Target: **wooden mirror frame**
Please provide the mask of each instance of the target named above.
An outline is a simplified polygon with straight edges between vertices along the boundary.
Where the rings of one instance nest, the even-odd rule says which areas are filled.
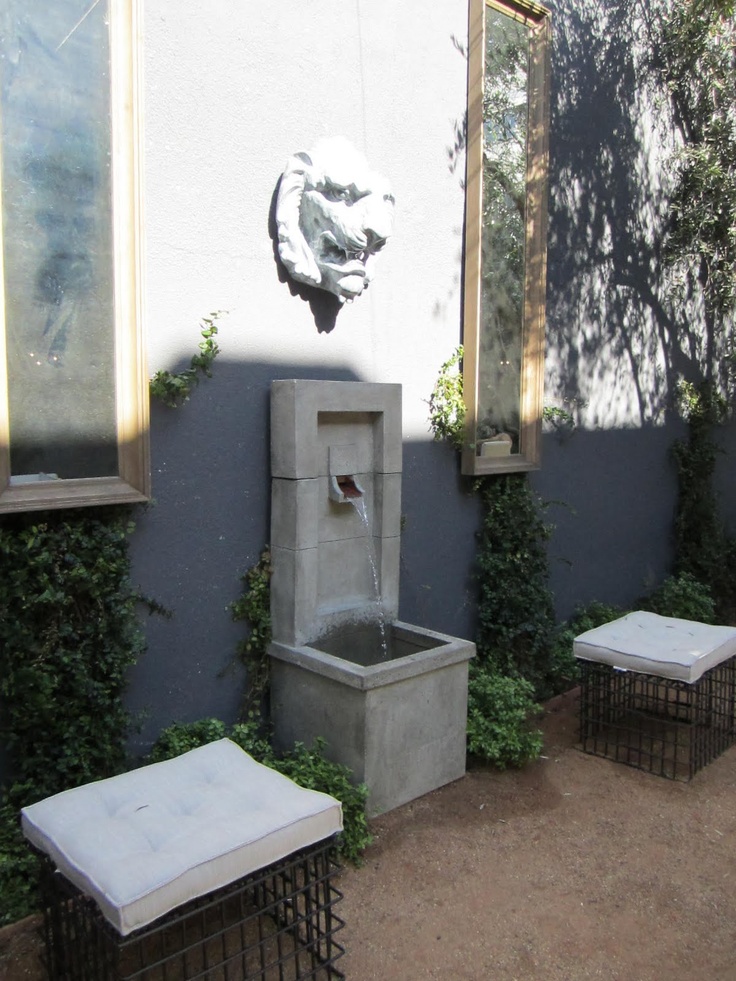
[[[463,388],[466,411],[462,472],[469,475],[533,470],[540,466],[541,432],[544,386],[544,341],[546,274],[547,186],[549,113],[549,68],[550,12],[540,5],[526,0],[470,0],[468,71],[467,159],[463,339]],[[529,33],[528,112],[523,303],[522,313],[519,451],[505,456],[485,457],[478,454],[480,340],[482,310],[481,299],[483,197],[485,31],[487,7],[496,10],[525,25]]]

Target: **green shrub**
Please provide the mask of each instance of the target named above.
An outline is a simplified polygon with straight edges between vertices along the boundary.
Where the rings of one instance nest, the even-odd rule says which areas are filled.
[[[260,709],[270,685],[270,659],[268,649],[271,639],[270,584],[272,572],[270,550],[267,546],[261,554],[257,563],[242,576],[243,591],[240,597],[228,606],[233,620],[245,622],[249,628],[247,636],[238,643],[236,651],[247,672],[247,685],[241,712],[246,718],[252,711]]]
[[[479,661],[498,674],[523,677],[532,683],[537,698],[544,698],[553,693],[549,676],[549,660],[554,640],[555,620],[551,593],[548,586],[549,571],[546,546],[550,531],[542,520],[539,502],[529,484],[525,474],[508,474],[485,478],[477,483],[484,509],[483,522],[478,541],[477,563],[478,597],[478,629],[476,639]]]
[[[174,723],[162,731],[146,759],[146,763],[156,763],[176,757],[191,750],[226,737],[227,729],[224,723],[218,719],[211,718],[189,723]]]
[[[622,608],[597,601],[593,601],[578,608],[570,619],[558,625],[555,635],[550,658],[550,675],[557,693],[568,690],[576,685],[579,679],[579,667],[573,652],[573,644],[576,637],[585,632],[621,617],[625,612]]]
[[[122,701],[128,670],[144,647],[136,611],[137,597],[129,581],[128,535],[131,521],[128,510],[97,509],[15,516],[4,519],[0,529],[0,732],[8,751],[12,780],[27,783],[33,800],[118,772],[126,767],[126,742],[130,720]]]
[[[351,772],[348,767],[328,761],[324,755],[325,741],[319,738],[311,749],[300,743],[275,762],[274,767],[303,787],[329,794],[342,802],[344,827],[340,842],[340,853],[347,860],[358,863],[363,850],[371,843],[372,837],[368,829],[365,811],[368,789],[364,784],[356,786],[351,782]]]
[[[707,585],[715,603],[716,617],[725,623],[736,616],[736,540],[729,533],[721,512],[720,501],[714,485],[717,459],[724,452],[715,435],[727,416],[727,403],[709,381],[698,386],[682,384],[679,391],[680,408],[688,423],[688,439],[677,441],[673,447],[673,456],[677,467],[678,497],[675,521],[675,556],[674,571],[676,575],[688,574],[696,581]]]
[[[258,761],[283,774],[304,788],[330,794],[342,803],[344,828],[339,840],[339,853],[347,861],[358,862],[362,852],[372,840],[367,824],[365,809],[368,791],[364,784],[356,786],[351,781],[351,771],[347,767],[328,760],[324,755],[325,741],[319,738],[310,750],[299,742],[289,751],[281,755],[276,754],[263,734],[260,722],[253,714],[246,722],[237,724],[229,730],[217,719],[206,719],[191,723],[175,723],[162,732],[147,758],[150,763],[174,757],[199,746],[226,736],[230,738]]]
[[[519,767],[538,756],[542,747],[542,733],[531,726],[531,718],[542,709],[534,701],[534,689],[531,683],[522,678],[501,675],[471,662],[468,695],[468,719],[467,730],[468,750],[471,754],[479,756],[503,769],[508,766]]]
[[[260,717],[255,711],[251,711],[247,720],[236,724],[230,729],[229,738],[237,744],[250,755],[259,762],[271,766],[276,759],[276,755],[264,729],[264,725]]]
[[[14,788],[6,795],[13,798],[13,803],[7,802],[0,808],[0,896],[2,903],[0,910],[0,927],[9,924],[28,916],[39,908],[38,888],[39,874],[39,861],[30,848],[21,830],[17,798],[24,796],[16,792],[23,788]]]
[[[715,602],[708,586],[699,581],[691,573],[683,572],[678,575],[668,577],[654,592],[640,601],[640,608],[665,616],[679,618],[712,624],[716,622]]]
[[[144,647],[136,609],[138,598],[129,581],[128,536],[131,526],[128,508],[97,508],[3,516],[0,526],[0,738],[7,750],[9,785],[3,787],[0,803],[0,924],[12,923],[37,909],[37,863],[20,832],[19,808],[56,793],[119,772],[127,767],[126,743],[130,720],[122,702],[128,671]]]

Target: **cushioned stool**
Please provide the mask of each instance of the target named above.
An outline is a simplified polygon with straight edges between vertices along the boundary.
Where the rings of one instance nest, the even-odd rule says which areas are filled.
[[[300,788],[288,778],[258,763],[231,741],[225,738],[170,760],[58,794],[22,810],[23,833],[49,859],[45,910],[46,954],[49,977],[66,981],[174,981],[197,978],[225,981],[345,977],[333,964],[344,951],[332,935],[344,925],[332,909],[341,896],[331,881],[336,868],[334,838],[342,829],[341,804],[330,796]]]
[[[581,668],[580,741],[583,750],[670,778],[687,780],[734,743],[736,684],[736,628],[710,625],[638,611],[581,634],[574,640],[573,651]]]

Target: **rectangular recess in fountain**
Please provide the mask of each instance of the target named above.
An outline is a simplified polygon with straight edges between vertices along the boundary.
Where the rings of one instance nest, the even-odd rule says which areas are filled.
[[[332,382],[288,379],[272,383],[272,517],[271,544],[273,572],[271,598],[274,639],[295,644],[310,642],[339,625],[377,613],[390,621],[398,616],[398,599],[402,447],[401,432],[401,386],[356,382]],[[333,481],[348,475],[363,492],[360,501],[366,512],[366,522],[348,500],[335,499]],[[375,557],[374,572],[366,559],[367,550]]]
[[[271,407],[272,458],[271,591],[271,711],[276,749],[289,749],[296,740],[310,746],[316,737],[326,738],[326,756],[351,768],[355,780],[369,785],[368,814],[378,815],[465,774],[468,663],[476,650],[471,642],[398,621],[402,449],[400,385],[291,379],[273,381]]]

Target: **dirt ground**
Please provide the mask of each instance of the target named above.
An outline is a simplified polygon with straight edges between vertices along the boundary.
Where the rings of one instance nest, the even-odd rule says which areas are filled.
[[[346,897],[337,909],[348,923],[340,935],[348,950],[339,963],[351,981],[595,981],[736,981],[736,746],[686,784],[669,781],[577,751],[574,692],[548,703],[542,723],[545,734],[544,757],[520,772],[471,768],[466,777],[371,822],[375,839],[361,869],[345,868],[338,882]],[[30,924],[0,930],[0,981],[39,981],[42,977]]]

